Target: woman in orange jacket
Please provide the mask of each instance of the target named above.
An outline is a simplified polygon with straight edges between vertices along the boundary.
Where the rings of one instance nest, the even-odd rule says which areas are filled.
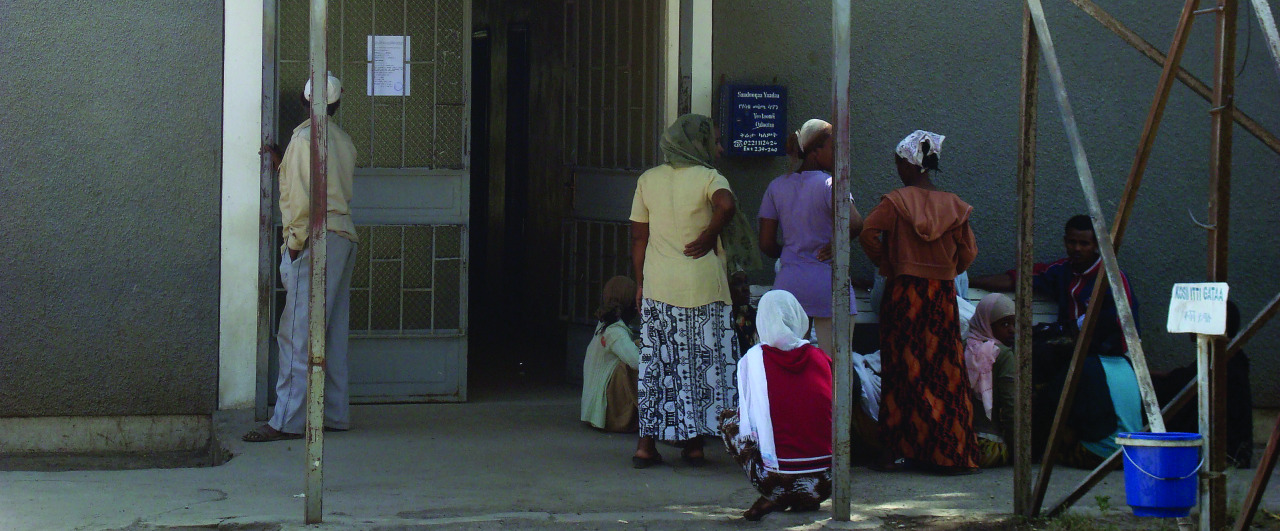
[[[972,208],[954,194],[936,189],[929,172],[938,170],[938,154],[945,136],[918,130],[901,141],[896,150],[897,170],[904,186],[888,194],[866,218],[860,240],[865,252],[886,279],[885,295],[879,313],[882,360],[882,396],[879,425],[887,453],[876,468],[889,471],[910,463],[944,474],[977,473],[978,456],[956,299],[955,277],[967,269],[977,255],[976,242],[968,221]]]

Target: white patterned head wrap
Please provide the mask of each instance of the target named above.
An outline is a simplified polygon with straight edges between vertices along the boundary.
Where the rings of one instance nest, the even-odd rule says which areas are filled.
[[[925,154],[939,154],[944,140],[945,136],[935,133],[922,130],[916,130],[901,141],[896,148],[896,154],[916,166],[923,168],[923,162]],[[927,153],[924,148],[924,143],[927,139],[929,148]]]

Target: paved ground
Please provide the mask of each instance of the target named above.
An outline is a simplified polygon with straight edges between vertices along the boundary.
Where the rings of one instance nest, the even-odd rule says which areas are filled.
[[[1011,469],[996,469],[972,476],[942,478],[914,473],[881,474],[860,468],[854,470],[854,521],[836,526],[825,513],[773,514],[759,524],[741,521],[738,515],[757,497],[739,470],[729,461],[720,445],[708,445],[710,464],[700,470],[681,466],[676,448],[659,447],[672,464],[646,470],[631,470],[629,460],[635,437],[598,433],[577,422],[577,399],[572,389],[508,390],[466,404],[356,406],[353,431],[326,435],[325,529],[666,529],[934,528],[1006,520],[1011,508]],[[218,468],[75,472],[0,472],[0,530],[220,528],[246,530],[303,528],[303,443],[298,441],[247,445],[236,439],[226,442],[236,457]],[[1096,495],[1109,497],[1112,514],[1124,508],[1121,476],[1114,474],[1082,502],[1077,514],[1098,515]],[[1085,474],[1081,471],[1057,469],[1048,499],[1056,499]],[[251,425],[247,423],[224,418],[219,429],[236,436]],[[1239,497],[1253,471],[1233,475],[1233,495]],[[1265,507],[1280,509],[1280,488],[1272,488]]]

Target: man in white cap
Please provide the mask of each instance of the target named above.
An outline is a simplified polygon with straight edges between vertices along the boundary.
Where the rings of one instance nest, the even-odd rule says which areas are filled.
[[[308,233],[311,173],[310,147],[311,123],[309,118],[296,128],[283,156],[277,146],[264,146],[264,152],[269,152],[279,172],[280,204],[285,244],[282,248],[280,276],[287,294],[279,323],[279,370],[276,404],[269,422],[245,434],[242,439],[247,442],[263,442],[301,438],[305,427],[306,409],[311,257]],[[350,286],[356,253],[357,235],[350,213],[356,152],[352,139],[331,119],[327,127],[328,210],[327,217],[327,274],[326,297],[327,316],[326,337],[325,429],[343,431],[349,428],[348,377],[347,363]],[[341,82],[329,73],[327,84],[327,114],[333,116],[340,104]],[[309,79],[301,95],[305,106],[310,106],[312,87]]]

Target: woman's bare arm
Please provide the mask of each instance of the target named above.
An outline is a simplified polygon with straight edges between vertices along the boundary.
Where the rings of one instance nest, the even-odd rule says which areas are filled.
[[[758,218],[759,225],[758,236],[758,246],[762,253],[771,258],[776,259],[781,256],[782,247],[778,240],[778,228],[779,224],[777,220],[765,218]]]
[[[684,253],[687,257],[700,258],[715,249],[717,239],[736,211],[736,204],[733,194],[727,189],[722,188],[713,194],[712,199],[713,214],[709,226],[694,241],[687,244]]]
[[[635,278],[637,283],[636,298],[636,307],[639,308],[643,297],[644,270],[645,256],[649,234],[649,223],[631,222],[632,252],[633,269]]]

